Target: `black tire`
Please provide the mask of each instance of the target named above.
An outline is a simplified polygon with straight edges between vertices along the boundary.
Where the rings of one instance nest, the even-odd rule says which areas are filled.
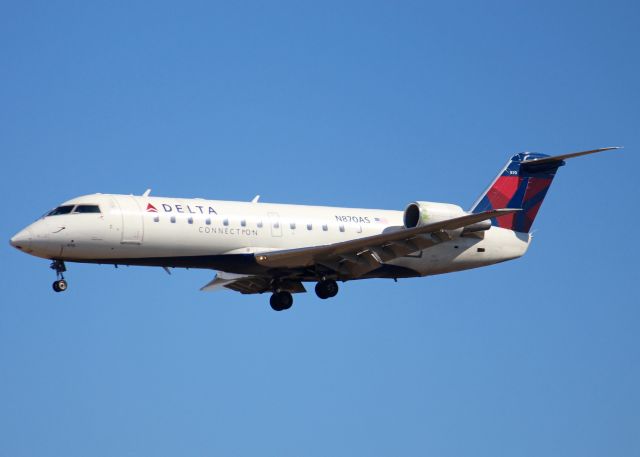
[[[63,292],[67,290],[68,286],[66,280],[63,279],[54,281],[52,286],[54,291],[57,292]]]
[[[317,296],[321,299],[325,299],[329,298],[325,289],[323,285],[323,282],[318,282],[315,287],[315,292]]]
[[[281,302],[282,308],[283,310],[287,310],[291,308],[293,304],[293,297],[291,293],[287,291],[283,291],[279,293],[282,294]]]
[[[325,280],[317,283],[315,287],[315,291],[318,297],[322,299],[330,298],[336,296],[339,290],[337,282],[333,280]]]
[[[271,308],[275,311],[282,311],[279,301],[278,297],[278,293],[273,293],[270,298],[270,304]]]
[[[293,298],[291,293],[287,291],[282,291],[273,293],[270,299],[270,305],[274,311],[282,311],[291,308],[293,302]]]

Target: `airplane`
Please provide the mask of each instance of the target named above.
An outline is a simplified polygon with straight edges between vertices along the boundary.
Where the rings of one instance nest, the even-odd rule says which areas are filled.
[[[57,274],[52,288],[57,292],[67,291],[66,262],[163,267],[170,274],[169,268],[196,268],[217,270],[216,277],[200,290],[230,289],[245,294],[271,293],[270,306],[275,312],[291,309],[294,293],[306,292],[303,282],[315,282],[315,293],[323,300],[338,294],[338,282],[371,278],[409,278],[447,273],[486,266],[518,258],[525,254],[531,241],[531,227],[557,171],[567,159],[620,148],[609,147],[554,156],[527,152],[514,154],[467,212],[455,204],[421,201],[412,202],[403,211],[262,203],[257,195],[251,202],[152,197],[149,189],[141,196],[96,193],[71,199],[56,207],[11,238],[10,244],[23,252],[53,261],[50,266]]]

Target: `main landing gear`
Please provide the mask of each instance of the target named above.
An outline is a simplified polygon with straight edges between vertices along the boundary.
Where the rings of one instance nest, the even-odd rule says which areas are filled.
[[[287,291],[275,291],[272,295],[270,299],[270,305],[274,311],[282,311],[291,308],[293,302],[293,298],[291,293]]]
[[[276,289],[273,293],[270,299],[270,305],[273,310],[278,311],[282,311],[291,308],[293,301],[292,295],[289,291]],[[316,284],[315,291],[318,297],[322,299],[325,299],[333,297],[337,295],[339,289],[336,281],[332,279],[323,279]]]
[[[318,297],[322,299],[325,299],[333,297],[337,295],[339,289],[336,281],[331,279],[325,279],[317,283],[315,287],[315,291]]]
[[[63,292],[67,290],[68,286],[67,282],[64,278],[63,274],[66,270],[66,267],[63,261],[55,260],[50,266],[50,268],[56,271],[57,280],[53,282],[52,287],[55,292]]]

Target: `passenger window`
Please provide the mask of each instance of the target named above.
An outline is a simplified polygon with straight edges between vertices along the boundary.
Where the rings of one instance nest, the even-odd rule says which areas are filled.
[[[345,232],[345,228],[344,225],[340,225],[339,227],[339,231],[341,232]]]
[[[312,230],[313,226],[312,228],[312,224],[308,223],[310,224],[307,224],[307,230],[310,230],[308,231]]]
[[[241,223],[240,223],[242,227],[245,227],[246,225],[246,220],[242,219],[244,220],[241,220]]]
[[[264,227],[263,226],[263,222],[262,221],[258,221],[257,223],[257,227],[260,228]]]
[[[207,225],[211,225],[211,220],[210,218],[206,218],[205,223]]]
[[[76,213],[101,213],[100,209],[98,205],[92,205],[80,204],[82,205],[77,205],[73,212]]]
[[[296,229],[296,225],[295,222],[291,222],[290,224],[290,228],[291,230],[295,230]]]
[[[223,225],[226,226],[230,225],[229,224],[229,220],[225,218],[223,221]]]
[[[71,213],[71,212],[74,207],[74,205],[64,205],[56,208],[48,213],[47,216],[63,215]]]
[[[173,223],[177,222],[176,221],[176,217],[175,216],[171,216],[170,218],[170,222]]]
[[[193,217],[189,217],[188,219],[188,223],[191,224],[193,224]]]
[[[159,222],[159,216],[155,216],[153,219],[154,222]]]
[[[322,230],[325,231],[329,230],[328,229],[328,226],[325,224],[322,225]]]

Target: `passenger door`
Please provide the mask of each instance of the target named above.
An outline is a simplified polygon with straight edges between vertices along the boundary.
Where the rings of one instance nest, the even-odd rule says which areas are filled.
[[[144,235],[144,224],[142,212],[134,196],[119,196],[116,200],[121,212],[122,218],[122,229],[121,244],[142,244]]]

